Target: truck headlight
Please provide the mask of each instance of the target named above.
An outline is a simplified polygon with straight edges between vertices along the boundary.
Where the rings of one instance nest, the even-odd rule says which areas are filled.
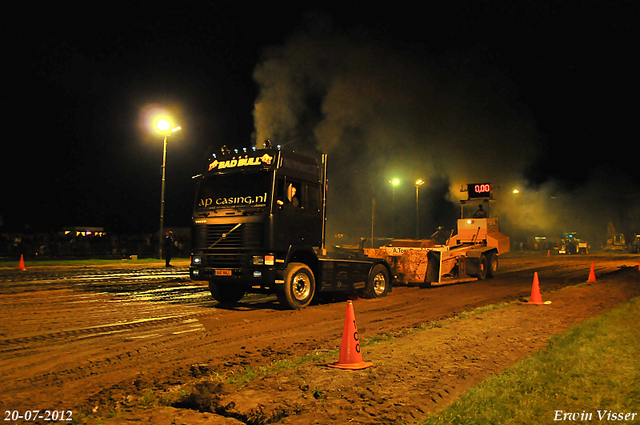
[[[195,265],[200,265],[202,262],[202,260],[200,256],[193,256],[192,259],[192,264]]]
[[[255,265],[264,265],[271,266],[275,265],[275,255],[271,254],[268,254],[263,256],[259,255],[256,255],[252,257],[252,264]]]

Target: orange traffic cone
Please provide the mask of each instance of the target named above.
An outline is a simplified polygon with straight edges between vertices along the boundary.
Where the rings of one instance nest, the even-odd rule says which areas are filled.
[[[361,350],[352,302],[350,299],[347,303],[347,307],[339,359],[338,363],[327,365],[330,367],[342,369],[358,370],[373,366],[373,363],[363,362],[361,354]]]
[[[594,268],[594,263],[592,263],[589,276],[587,282],[596,282],[596,278]]]
[[[530,300],[527,304],[541,305],[543,304],[539,286],[539,282],[538,273],[536,272],[535,271],[534,275],[531,296]]]
[[[551,255],[550,250],[548,250],[547,258],[548,257],[552,256]]]
[[[23,255],[21,254],[20,260],[19,263],[19,270],[26,271],[26,269],[24,263]]]

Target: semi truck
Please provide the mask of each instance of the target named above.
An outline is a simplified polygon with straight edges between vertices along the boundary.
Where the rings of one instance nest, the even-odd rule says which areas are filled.
[[[467,199],[461,201],[461,217],[457,222],[457,232],[451,231],[449,236],[441,245],[432,239],[395,239],[386,247],[364,249],[365,253],[368,257],[385,259],[390,265],[397,283],[416,284],[425,287],[470,281],[494,277],[498,269],[498,256],[510,251],[510,238],[499,232],[498,219],[491,216],[491,210],[482,206],[489,206],[494,202],[491,183],[482,184],[469,184],[464,192],[468,194]],[[470,213],[473,208],[477,208],[475,212]]]
[[[221,154],[213,157],[205,172],[193,177],[198,181],[193,215],[190,278],[197,281],[208,281],[211,294],[219,303],[236,304],[246,293],[275,293],[281,305],[286,308],[297,309],[307,307],[315,297],[324,294],[359,291],[363,296],[371,298],[384,297],[392,290],[391,281],[392,272],[386,259],[367,257],[361,251],[326,253],[327,155],[322,155],[321,163],[312,158],[273,147],[268,141],[264,147],[231,151],[224,147]]]

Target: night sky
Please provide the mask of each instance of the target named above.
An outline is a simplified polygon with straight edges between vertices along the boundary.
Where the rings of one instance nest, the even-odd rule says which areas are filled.
[[[0,175],[3,189],[0,232],[61,230],[63,226],[101,226],[114,233],[157,232],[160,206],[162,136],[148,131],[144,119],[159,108],[165,108],[183,129],[170,138],[168,151],[165,226],[189,227],[195,186],[190,177],[203,171],[212,153],[225,144],[231,147],[251,146],[267,137],[296,151],[330,154],[330,231],[368,236],[371,198],[376,198],[381,233],[388,233],[390,188],[387,181],[397,174],[406,184],[396,189],[396,207],[402,217],[399,237],[415,234],[415,177],[428,179],[420,193],[424,232],[457,218],[456,193],[462,183],[490,181],[501,188],[505,223],[512,235],[542,233],[555,236],[564,231],[579,231],[600,238],[610,220],[622,231],[640,232],[640,181],[637,118],[640,3],[636,1],[517,1],[349,2],[136,1],[103,3],[70,2],[30,8],[5,18],[2,27],[5,55],[2,67],[4,125]],[[520,198],[514,200],[510,190],[520,188]]]

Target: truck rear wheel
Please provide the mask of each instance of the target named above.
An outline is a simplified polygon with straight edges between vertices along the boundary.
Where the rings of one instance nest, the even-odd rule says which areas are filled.
[[[315,294],[315,279],[313,273],[309,267],[302,263],[294,263],[288,265],[284,273],[284,285],[279,286],[277,290],[277,296],[281,305],[292,309],[304,308],[309,305]]]
[[[245,294],[245,289],[238,285],[230,284],[222,284],[213,282],[209,282],[209,288],[213,298],[222,304],[236,304]]]
[[[388,292],[390,283],[389,282],[389,273],[385,266],[381,264],[377,264],[371,269],[366,287],[364,293],[367,298],[377,298],[386,296]]]

